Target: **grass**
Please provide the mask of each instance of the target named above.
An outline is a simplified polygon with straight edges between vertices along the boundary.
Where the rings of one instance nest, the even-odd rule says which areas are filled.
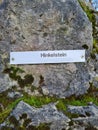
[[[93,53],[97,53],[98,55],[98,39],[95,39],[94,37],[93,42],[93,46],[94,50],[93,48]]]
[[[35,107],[38,108],[42,107],[43,105],[48,104],[52,102],[53,104],[53,102],[56,103],[56,106],[59,111],[61,111],[70,117],[71,117],[74,115],[71,115],[71,114],[67,112],[67,107],[68,105],[79,106],[85,106],[89,103],[87,102],[92,102],[96,105],[98,105],[98,96],[94,96],[96,95],[93,93],[98,92],[98,89],[96,88],[91,84],[87,94],[76,97],[74,95],[68,98],[62,99],[60,99],[56,97],[41,96],[37,97],[39,96],[31,96],[26,93],[24,93],[24,96],[18,99],[10,100],[6,97],[5,97],[4,93],[0,98],[1,104],[5,106],[4,109],[5,110],[0,113],[0,123],[2,123],[5,119],[16,106],[20,101],[23,101],[30,105]],[[73,116],[77,116],[78,115],[76,115]]]
[[[12,110],[13,108],[14,110],[14,108],[19,102],[20,101],[23,99],[21,98],[19,99],[18,99],[10,104],[5,108],[3,112],[0,113],[0,123],[2,123],[8,116]]]
[[[40,96],[42,97],[32,96],[26,95],[23,99],[23,101],[29,104],[30,105],[38,108],[42,106],[43,105],[53,102],[56,102],[57,100],[57,99],[52,97],[48,97]]]
[[[10,113],[12,109],[11,108],[7,108],[7,109],[0,113],[0,123],[2,123],[7,117]]]

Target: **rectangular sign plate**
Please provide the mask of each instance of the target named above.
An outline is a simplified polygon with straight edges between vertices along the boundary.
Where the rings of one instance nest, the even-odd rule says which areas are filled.
[[[33,51],[17,52],[10,52],[10,64],[40,64],[55,63],[64,63],[79,62],[85,62],[85,50],[55,50],[53,51]]]

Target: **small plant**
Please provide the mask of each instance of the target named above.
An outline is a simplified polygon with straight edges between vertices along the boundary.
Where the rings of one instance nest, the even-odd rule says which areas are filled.
[[[37,127],[37,130],[50,130],[49,124],[45,123],[41,124]]]
[[[4,110],[4,111],[0,113],[0,123],[2,123],[10,113],[12,109],[8,109]]]
[[[64,112],[65,114],[66,112],[66,108],[67,110],[66,105],[64,102],[64,100],[59,100],[56,106],[58,110],[60,110]]]
[[[13,116],[13,115],[9,117],[9,122],[15,126],[15,127],[19,126],[19,123],[17,119]]]

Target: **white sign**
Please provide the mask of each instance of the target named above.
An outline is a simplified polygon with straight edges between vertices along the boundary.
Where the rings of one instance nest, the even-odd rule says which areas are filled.
[[[78,62],[85,62],[85,50],[56,50],[52,51],[33,51],[17,52],[11,52],[10,55],[10,64],[40,64],[55,63],[63,63]]]

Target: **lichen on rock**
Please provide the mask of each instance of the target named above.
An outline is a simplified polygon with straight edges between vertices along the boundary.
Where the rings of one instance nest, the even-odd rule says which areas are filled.
[[[81,8],[77,0],[54,1],[56,0],[50,1],[29,1],[25,0],[23,1],[9,1],[8,8],[8,17],[7,21],[9,24],[7,25],[7,29],[10,33],[9,35],[10,39],[10,43],[11,51],[28,51],[49,50],[63,50],[84,49],[85,45],[87,47],[86,52],[86,58],[88,58],[92,47],[92,28],[91,24],[89,20]],[[74,64],[76,63],[71,63],[73,64],[65,64],[43,65],[28,65],[22,66],[23,70],[25,70],[26,74],[31,73],[34,77],[34,81],[33,85],[39,87],[46,88],[48,92],[49,95],[55,95],[61,97],[67,97],[74,94],[77,95],[86,93],[86,92],[89,87],[89,74],[87,66],[88,66],[87,63],[82,63],[80,66],[80,63]],[[39,85],[40,79],[40,74],[44,78],[44,82],[40,84]]]
[[[52,130],[65,130],[73,129],[77,130],[79,129],[84,130],[90,128],[88,125],[89,123],[94,123],[97,118],[88,117],[89,121],[87,121],[84,117],[79,119],[82,110],[82,116],[88,115],[92,112],[91,107],[96,115],[97,113],[97,107],[95,110],[95,106],[87,106],[82,108],[82,105],[85,105],[88,101],[92,101],[97,105],[97,86],[95,89],[94,86],[98,84],[97,77],[98,69],[97,61],[98,57],[97,53],[93,53],[98,49],[94,50],[97,46],[97,40],[93,39],[92,32],[94,34],[95,16],[89,14],[93,11],[86,8],[89,12],[86,14],[81,6],[77,0],[8,0],[10,1],[4,0],[0,3],[0,95],[1,99],[2,98],[0,107],[1,111],[0,117],[1,121],[0,127],[7,127],[6,129],[14,128],[18,129],[40,129],[44,128]],[[11,51],[31,51],[54,50],[76,50],[80,50],[85,49],[86,63],[75,63],[53,64],[29,65],[9,65],[10,54]],[[68,104],[81,105],[80,107],[73,106],[75,112],[78,111],[75,114],[70,112],[66,109]],[[87,122],[87,125],[80,126],[79,123],[83,122],[83,119]],[[8,127],[6,124],[6,122],[11,124]],[[92,23],[94,24],[92,30]],[[93,22],[91,23],[91,19]],[[92,52],[93,46],[94,48]],[[75,119],[72,118],[75,117]]]

